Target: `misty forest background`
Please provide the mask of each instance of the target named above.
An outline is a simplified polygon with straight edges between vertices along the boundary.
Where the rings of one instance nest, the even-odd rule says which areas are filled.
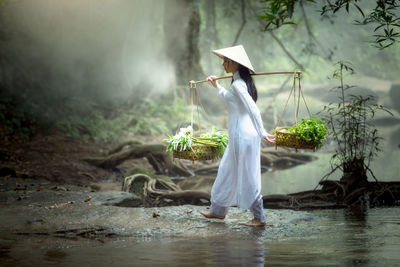
[[[32,1],[2,0],[0,7],[0,127],[9,136],[31,137],[38,133],[61,133],[69,137],[99,142],[117,143],[138,135],[146,135],[158,138],[173,134],[183,120],[183,127],[190,123],[189,88],[189,80],[201,80],[210,75],[224,75],[221,60],[212,54],[211,50],[243,43],[256,72],[301,70],[303,91],[312,114],[320,112],[326,104],[339,101],[337,92],[330,89],[338,85],[338,81],[331,78],[338,61],[346,61],[356,72],[345,76],[345,83],[357,86],[351,89],[351,94],[374,95],[378,103],[389,109],[395,116],[377,114],[374,123],[384,138],[382,150],[390,171],[384,178],[398,181],[400,148],[400,77],[400,48],[397,43],[382,50],[373,45],[373,25],[355,25],[354,20],[360,18],[360,12],[355,8],[321,16],[320,10],[324,2],[297,1],[292,19],[296,24],[285,25],[273,31],[265,31],[266,22],[261,17],[265,10],[265,2],[257,0],[228,1],[220,0],[197,1],[193,0],[143,1],[61,1],[39,0]],[[273,130],[282,111],[291,86],[291,76],[278,75],[255,77],[259,93],[258,103],[267,131]],[[209,84],[200,84],[198,88],[202,103],[210,118],[201,113],[202,126],[207,128],[213,125],[225,130],[227,115],[225,107]],[[284,116],[284,124],[293,124],[293,112],[289,107]],[[366,1],[358,4],[368,11],[375,6],[375,1]],[[300,110],[300,117],[306,116],[304,105]],[[220,82],[228,88],[230,80]]]

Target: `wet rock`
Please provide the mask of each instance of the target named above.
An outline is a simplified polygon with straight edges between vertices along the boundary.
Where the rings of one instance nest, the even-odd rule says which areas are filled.
[[[137,207],[142,206],[143,202],[141,198],[136,195],[135,194],[126,192],[111,191],[109,192],[100,192],[93,194],[91,200],[92,204],[99,205],[113,206],[128,207]]]

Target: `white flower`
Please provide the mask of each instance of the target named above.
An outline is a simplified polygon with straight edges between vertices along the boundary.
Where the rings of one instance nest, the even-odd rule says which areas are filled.
[[[183,136],[188,135],[192,136],[193,134],[193,130],[190,124],[188,127],[184,128],[180,128],[179,134],[177,135]]]

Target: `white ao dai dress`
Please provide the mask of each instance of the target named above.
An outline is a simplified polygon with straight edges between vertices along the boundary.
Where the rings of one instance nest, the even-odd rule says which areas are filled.
[[[261,190],[260,142],[262,138],[266,137],[267,133],[264,129],[259,109],[248,92],[246,83],[236,71],[233,76],[233,82],[228,90],[218,84],[217,89],[217,94],[228,102],[228,129],[229,143],[219,165],[218,173],[211,192],[211,202],[223,207],[227,207],[236,206],[244,210],[248,210],[260,194]]]

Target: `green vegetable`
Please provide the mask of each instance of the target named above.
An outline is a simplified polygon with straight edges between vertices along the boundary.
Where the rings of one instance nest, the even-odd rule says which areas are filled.
[[[214,143],[218,146],[216,146],[215,154],[216,158],[221,158],[223,155],[228,144],[228,136],[227,134],[220,131],[218,131],[218,129],[214,127],[212,132],[203,134],[197,139],[204,140],[209,140],[209,141]],[[196,141],[197,140],[193,141],[196,142]]]
[[[168,143],[166,151],[178,151],[191,150],[193,144],[200,144],[215,147],[215,157],[220,159],[223,155],[228,143],[228,136],[214,127],[212,131],[201,135],[200,137],[193,137],[193,131],[190,126],[186,128],[181,128],[179,133],[174,136],[169,136],[169,139],[166,140]]]
[[[297,137],[298,139],[302,139],[306,141],[315,143],[316,147],[322,147],[322,141],[324,141],[327,133],[327,126],[326,122],[322,119],[314,117],[309,117],[311,118],[305,119],[303,118],[300,123],[286,130],[286,132],[291,133],[296,133],[296,130],[298,135]]]

